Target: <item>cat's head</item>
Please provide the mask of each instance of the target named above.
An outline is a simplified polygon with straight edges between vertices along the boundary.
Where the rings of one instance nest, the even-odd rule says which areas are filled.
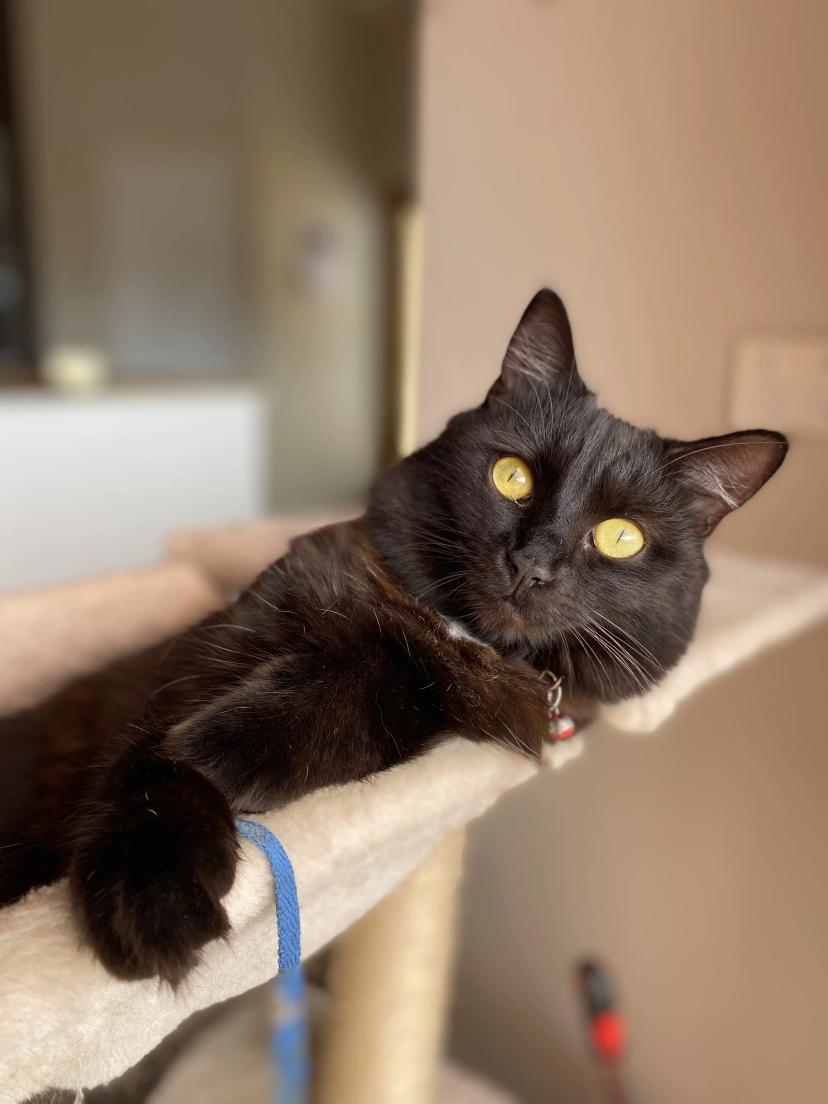
[[[455,416],[437,439],[388,470],[373,490],[368,516],[372,537],[385,560],[416,597],[506,654],[521,655],[566,677],[570,689],[590,699],[610,701],[647,690],[682,655],[693,634],[707,572],[703,542],[725,515],[746,502],[780,466],[788,446],[783,435],[760,429],[682,443],[633,426],[601,409],[578,373],[569,321],[560,297],[544,289],[529,304],[507,349],[500,375],[480,406]]]

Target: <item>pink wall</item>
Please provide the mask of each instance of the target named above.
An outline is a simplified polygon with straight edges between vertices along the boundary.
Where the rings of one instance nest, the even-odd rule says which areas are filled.
[[[425,3],[421,63],[421,144],[426,266],[420,430],[425,439],[455,410],[478,400],[497,371],[504,344],[525,302],[541,283],[559,288],[571,308],[583,374],[614,412],[673,434],[691,436],[726,430],[731,349],[747,331],[826,332],[828,323],[828,66],[828,7],[820,0],[697,0],[689,5],[650,0],[431,0]],[[592,1090],[566,974],[571,958],[587,949],[606,952],[620,968],[633,1024],[632,1080],[638,1104],[726,1104],[828,1099],[828,1070],[822,1040],[828,973],[828,899],[821,874],[828,788],[821,681],[828,641],[822,630],[706,690],[653,739],[636,742],[597,729],[584,763],[519,792],[475,833],[471,851],[454,1041],[456,1050],[518,1089],[526,1101],[584,1104]],[[828,560],[827,444],[797,441],[782,473],[750,507],[724,524],[716,539],[759,552]]]
[[[511,328],[534,289],[547,282],[563,293],[572,314],[582,371],[608,406],[621,415],[677,435],[694,436],[726,429],[729,356],[734,342],[747,331],[828,331],[828,72],[823,55],[828,35],[828,7],[820,0],[704,0],[682,5],[650,0],[560,0],[554,4],[523,0],[433,0],[425,5],[422,66],[422,187],[426,217],[426,265],[421,430],[425,439],[455,410],[477,400],[494,375]],[[828,444],[797,442],[783,474],[750,510],[728,524],[728,543],[815,559],[828,560],[828,512],[814,510],[828,469]]]

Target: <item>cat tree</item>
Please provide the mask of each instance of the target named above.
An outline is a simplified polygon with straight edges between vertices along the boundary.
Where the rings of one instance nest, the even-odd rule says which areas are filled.
[[[333,972],[334,1007],[328,1048],[320,1072],[320,1100],[345,1104],[359,1100],[423,1104],[430,1099],[451,960],[452,926],[465,825],[536,771],[533,764],[499,749],[452,739],[423,758],[366,782],[318,792],[262,819],[280,837],[295,865],[303,922],[303,948],[306,955],[341,937]],[[111,978],[88,951],[78,947],[64,884],[45,887],[0,914],[0,1104],[19,1100],[49,1085],[76,1088],[108,1080],[131,1066],[189,1014],[262,983],[276,973],[271,874],[261,854],[245,840],[238,876],[226,902],[233,927],[232,939],[208,946],[202,964],[175,994],[153,981],[126,983]],[[172,543],[173,561],[154,570],[28,595],[0,597],[4,631],[0,649],[0,708],[10,711],[42,696],[70,675],[165,636],[209,611],[282,550],[289,535],[309,526],[305,521],[268,523],[229,533],[183,536]],[[828,615],[828,576],[812,568],[718,553],[714,558],[699,633],[681,664],[649,695],[604,711],[605,721],[629,732],[651,731],[692,691],[766,647],[780,642]]]

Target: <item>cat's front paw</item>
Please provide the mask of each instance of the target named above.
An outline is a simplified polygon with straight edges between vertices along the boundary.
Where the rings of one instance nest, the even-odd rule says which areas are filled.
[[[221,900],[233,883],[237,856],[237,844],[233,821],[225,801],[209,782],[187,768],[160,759],[130,771],[128,795],[104,804],[89,835],[77,850],[70,875],[71,891],[84,938],[112,975],[129,980],[159,976],[175,987],[199,961],[201,948],[211,940],[225,936],[230,928]]]

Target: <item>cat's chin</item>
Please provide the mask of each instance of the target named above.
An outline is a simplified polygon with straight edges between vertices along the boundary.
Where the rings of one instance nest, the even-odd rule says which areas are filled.
[[[516,604],[508,599],[477,610],[473,619],[473,633],[500,651],[509,652],[517,651],[522,654],[550,646],[553,634],[550,634],[548,618],[529,615]]]
[[[646,692],[656,684],[665,671],[661,667],[657,673],[640,659],[632,671],[629,663],[619,666],[610,655],[599,650],[596,645],[585,652],[577,637],[551,629],[551,625],[561,623],[562,615],[556,617],[547,611],[530,608],[505,600],[476,609],[474,618],[468,620],[471,632],[506,657],[524,659],[536,668],[548,668],[563,677],[569,693],[592,703],[612,704]]]

